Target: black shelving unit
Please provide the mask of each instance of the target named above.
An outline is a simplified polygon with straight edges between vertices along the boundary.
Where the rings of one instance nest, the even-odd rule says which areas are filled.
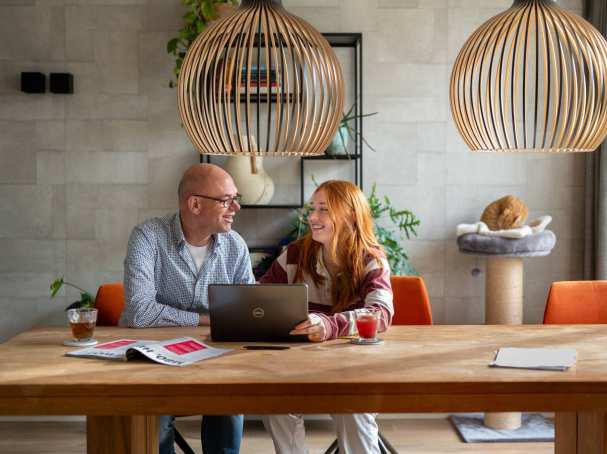
[[[354,167],[354,183],[362,189],[363,185],[363,119],[359,116],[363,114],[362,67],[362,33],[322,33],[333,48],[352,48],[354,52],[354,63],[353,67],[354,73],[354,113],[356,117],[354,121],[354,152],[349,154],[312,156],[300,158],[299,168],[300,194],[298,204],[284,204],[242,205],[243,209],[297,209],[304,206],[304,177],[305,163],[309,161],[350,161]],[[200,162],[212,162],[209,155],[204,156],[200,155]]]
[[[354,113],[356,117],[354,120],[354,153],[350,154],[336,155],[326,155],[305,157],[301,158],[301,178],[302,180],[301,191],[302,207],[303,205],[303,186],[304,164],[307,161],[324,160],[351,160],[354,166],[354,183],[363,189],[363,118],[359,115],[363,115],[363,105],[362,42],[362,33],[322,33],[333,48],[352,48],[354,51]]]

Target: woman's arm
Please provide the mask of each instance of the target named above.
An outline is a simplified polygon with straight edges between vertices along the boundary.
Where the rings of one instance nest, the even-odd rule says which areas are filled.
[[[393,296],[390,281],[390,269],[387,260],[382,259],[381,266],[373,259],[367,266],[365,276],[361,284],[360,293],[364,307],[373,308],[377,308],[380,312],[380,317],[378,325],[378,331],[382,332],[387,330],[391,323],[394,312],[393,303]],[[348,310],[336,314],[330,315],[320,313],[316,314],[321,318],[325,328],[325,336],[323,340],[327,340],[342,336],[348,336],[353,335],[357,332],[356,327],[356,319],[354,310]]]
[[[382,332],[387,330],[391,324],[394,313],[393,298],[390,277],[391,274],[389,264],[385,258],[382,258],[382,267],[369,269],[365,279],[363,287],[364,299],[364,307],[370,307],[379,309],[381,313],[378,327],[378,331]]]

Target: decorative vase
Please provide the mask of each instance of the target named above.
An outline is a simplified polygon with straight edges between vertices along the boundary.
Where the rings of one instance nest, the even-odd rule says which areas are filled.
[[[349,136],[349,132],[347,126],[340,126],[326,150],[326,154],[331,155],[340,155],[349,154],[348,150]]]
[[[228,17],[233,14],[237,10],[237,6],[229,3],[219,3],[214,5],[215,7],[215,13],[216,17],[212,20],[222,19]]]
[[[242,197],[242,203],[256,205],[266,204],[272,199],[274,192],[274,184],[271,178],[265,171],[263,167],[263,157],[231,156],[228,159],[224,168],[232,177]]]

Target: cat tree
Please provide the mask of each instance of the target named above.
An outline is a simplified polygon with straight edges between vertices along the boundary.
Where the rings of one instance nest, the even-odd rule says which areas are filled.
[[[485,324],[521,325],[523,321],[523,258],[549,255],[556,242],[556,237],[552,231],[544,231],[520,238],[513,239],[472,233],[459,236],[457,240],[460,252],[487,257],[485,288]],[[485,413],[484,426],[500,430],[512,430],[521,427],[521,414],[512,412],[506,413]]]

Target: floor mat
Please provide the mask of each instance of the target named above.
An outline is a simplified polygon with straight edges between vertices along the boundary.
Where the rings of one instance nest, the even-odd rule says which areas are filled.
[[[522,424],[520,428],[513,430],[497,430],[484,426],[483,413],[472,413],[468,414],[460,414],[448,416],[451,422],[464,442],[471,443],[496,442],[554,442],[554,426],[552,421],[546,418],[542,414],[536,413],[524,413],[522,416]]]

